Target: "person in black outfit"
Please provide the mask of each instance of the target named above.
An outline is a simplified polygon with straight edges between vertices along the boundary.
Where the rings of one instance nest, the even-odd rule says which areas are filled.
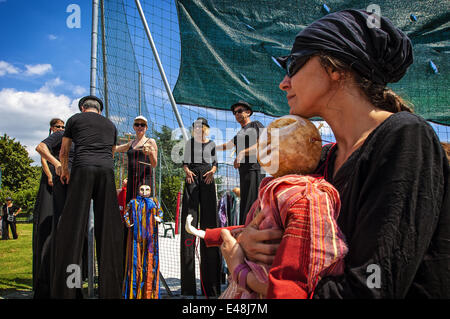
[[[257,142],[264,125],[258,121],[251,121],[250,117],[253,113],[250,105],[245,102],[241,101],[232,105],[231,109],[236,118],[237,122],[241,125],[241,129],[233,139],[224,144],[217,146],[217,151],[226,150],[236,147],[236,158],[234,163],[234,167],[239,169],[241,197],[240,202],[240,214],[239,221],[240,225],[245,224],[247,215],[252,205],[257,198],[259,186],[265,174],[257,160]]]
[[[16,226],[16,216],[21,212],[21,208],[16,205],[14,205],[11,197],[7,197],[6,199],[6,203],[3,205],[2,210],[2,220],[3,224],[2,237],[3,240],[8,240],[9,238],[9,228],[11,228],[13,239],[18,239],[18,236]]]
[[[366,25],[372,14],[362,10],[344,10],[329,14],[314,22],[297,35],[289,56],[279,58],[278,62],[286,69],[286,75],[279,86],[286,94],[291,113],[307,118],[319,116],[329,123],[337,142],[323,147],[321,160],[316,171],[340,191],[341,209],[337,222],[345,237],[348,247],[343,274],[338,276],[323,276],[313,292],[313,299],[396,298],[450,298],[450,198],[449,185],[450,167],[444,151],[434,130],[423,118],[414,114],[408,104],[385,85],[401,80],[413,60],[411,40],[387,18],[380,16],[380,27],[372,28]],[[270,240],[280,239],[282,233],[273,229],[259,230],[256,223],[240,233],[236,239],[225,231],[222,253],[233,266],[243,262],[230,256],[228,247],[233,247],[233,256],[244,256],[253,261],[271,264],[279,246]],[[250,289],[257,289],[249,275],[246,282]]]
[[[51,281],[50,277],[54,270],[52,270],[55,264],[54,256],[55,246],[55,237],[57,225],[60,217],[63,210],[66,198],[68,185],[63,184],[60,180],[61,168],[61,164],[59,157],[64,131],[64,125],[61,129],[55,132],[41,142],[35,149],[47,163],[53,168],[55,176],[53,177],[52,186],[53,213],[51,216],[51,226],[49,235],[45,239],[42,246],[42,251],[39,257],[39,267],[34,278],[34,299],[50,298],[51,295],[50,290]],[[75,143],[72,143],[69,153],[68,164],[70,171],[73,161]],[[86,270],[84,276],[86,276],[87,270],[87,240],[86,238],[83,259],[83,270]]]
[[[195,268],[195,237],[187,233],[184,227],[187,215],[192,215],[193,219],[192,224],[195,228],[200,222],[200,228],[202,229],[218,227],[216,207],[216,194],[214,176],[218,165],[215,150],[215,143],[207,138],[209,131],[209,126],[207,120],[203,118],[198,118],[193,124],[193,138],[187,141],[185,145],[183,167],[186,174],[186,181],[183,198],[181,221],[181,263],[181,295],[196,295]],[[221,259],[218,247],[206,248],[204,241],[200,241],[200,253],[201,257],[200,268],[203,295],[215,297],[220,295],[220,281]]]
[[[53,207],[53,184],[55,173],[55,167],[43,157],[41,155],[41,162],[42,170],[39,188],[36,198],[33,213],[33,235],[32,239],[33,253],[33,268],[32,272],[33,276],[33,291],[35,286],[35,282],[38,275],[41,263],[44,246],[51,234],[52,229]],[[58,118],[54,118],[50,120],[49,136],[56,132],[64,130],[64,121]]]
[[[82,113],[74,115],[67,121],[60,152],[61,170],[61,182],[68,185],[66,201],[56,230],[55,269],[52,279],[52,285],[51,294],[52,298],[72,298],[81,297],[81,287],[74,287],[68,284],[68,280],[72,273],[68,267],[81,266],[83,246],[87,230],[91,198],[93,201],[97,257],[99,272],[99,298],[121,298],[123,275],[123,230],[116,193],[113,167],[113,154],[117,138],[117,131],[115,126],[112,122],[101,115],[103,104],[101,100],[94,96],[86,96],[79,101],[79,107]],[[68,166],[69,152],[73,140],[75,144],[75,153],[71,173]]]

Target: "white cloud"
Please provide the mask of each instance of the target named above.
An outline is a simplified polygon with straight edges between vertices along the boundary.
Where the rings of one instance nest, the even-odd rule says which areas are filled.
[[[0,135],[6,134],[14,138],[25,146],[30,156],[35,162],[35,164],[40,165],[40,157],[35,150],[35,147],[44,139],[48,136],[49,123],[52,118],[59,117],[65,121],[72,115],[78,112],[78,100],[74,100],[64,95],[57,95],[49,91],[39,90],[35,92],[19,91],[9,88],[5,88],[0,91],[0,123]]]
[[[39,76],[49,72],[52,71],[52,66],[49,64],[37,64],[35,65],[25,65],[26,69],[27,70],[23,73],[27,76],[33,76],[37,75]]]
[[[21,71],[20,70],[9,63],[4,61],[0,61],[0,76],[3,76],[7,74],[17,74]],[[1,0],[0,1],[1,3]]]
[[[73,86],[72,89],[74,95],[82,96],[86,94],[87,93],[87,89],[83,87],[76,85],[77,86]]]
[[[50,34],[48,35],[48,39],[52,41],[57,39],[58,37],[56,35]]]

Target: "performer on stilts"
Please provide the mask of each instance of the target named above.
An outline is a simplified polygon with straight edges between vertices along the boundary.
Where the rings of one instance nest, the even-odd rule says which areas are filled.
[[[58,224],[56,234],[55,271],[52,277],[52,298],[75,298],[82,297],[80,285],[68,284],[73,276],[80,272],[84,240],[87,232],[91,202],[93,200],[95,235],[98,269],[98,298],[122,298],[123,273],[123,230],[116,191],[113,156],[117,138],[117,130],[114,124],[108,119],[102,116],[103,104],[101,100],[94,96],[86,96],[79,101],[80,112],[68,119],[62,143],[60,155],[62,167],[61,182],[68,185],[66,202]],[[68,155],[72,141],[75,145],[75,152],[74,161],[70,173],[68,166]]]
[[[193,132],[193,138],[187,141],[185,146],[183,167],[186,174],[186,181],[183,196],[183,201],[181,219],[182,226],[184,225],[188,214],[192,215],[194,219],[194,225],[200,224],[200,228],[215,228],[218,224],[216,198],[216,193],[214,175],[217,169],[217,160],[214,142],[208,139],[209,127],[207,120],[203,118],[199,118],[192,124]],[[201,240],[200,245],[200,274],[202,293],[209,297],[215,297],[219,296],[221,291],[220,286],[221,259],[218,247],[207,248]],[[197,294],[195,274],[195,237],[188,233],[182,227],[181,232],[181,294],[193,296]]]
[[[52,228],[53,208],[53,201],[52,197],[53,189],[53,178],[55,175],[55,167],[41,156],[42,171],[39,189],[36,198],[33,214],[33,235],[32,239],[33,255],[33,268],[32,272],[33,276],[33,291],[36,287],[36,283],[41,265],[42,253],[50,236]],[[56,132],[64,130],[64,121],[58,118],[54,118],[50,121],[49,136]]]

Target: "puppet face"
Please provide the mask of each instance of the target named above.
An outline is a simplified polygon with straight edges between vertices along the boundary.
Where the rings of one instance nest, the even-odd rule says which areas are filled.
[[[141,197],[150,197],[151,193],[151,187],[147,185],[141,185],[139,189],[139,193]]]
[[[308,120],[295,115],[288,115],[277,119],[270,123],[260,136],[258,148],[258,161],[265,171],[275,177],[278,177],[289,174],[311,174],[317,166],[321,153],[321,138],[318,130],[315,125]]]

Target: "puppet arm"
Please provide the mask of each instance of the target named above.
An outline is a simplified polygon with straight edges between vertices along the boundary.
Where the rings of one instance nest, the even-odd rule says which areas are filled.
[[[202,230],[197,229],[191,225],[193,219],[192,215],[189,214],[186,218],[185,228],[188,233],[205,240],[206,247],[217,247],[222,244],[221,231],[223,229],[228,229],[231,233],[231,230],[244,227],[244,225],[234,226],[225,227]]]

